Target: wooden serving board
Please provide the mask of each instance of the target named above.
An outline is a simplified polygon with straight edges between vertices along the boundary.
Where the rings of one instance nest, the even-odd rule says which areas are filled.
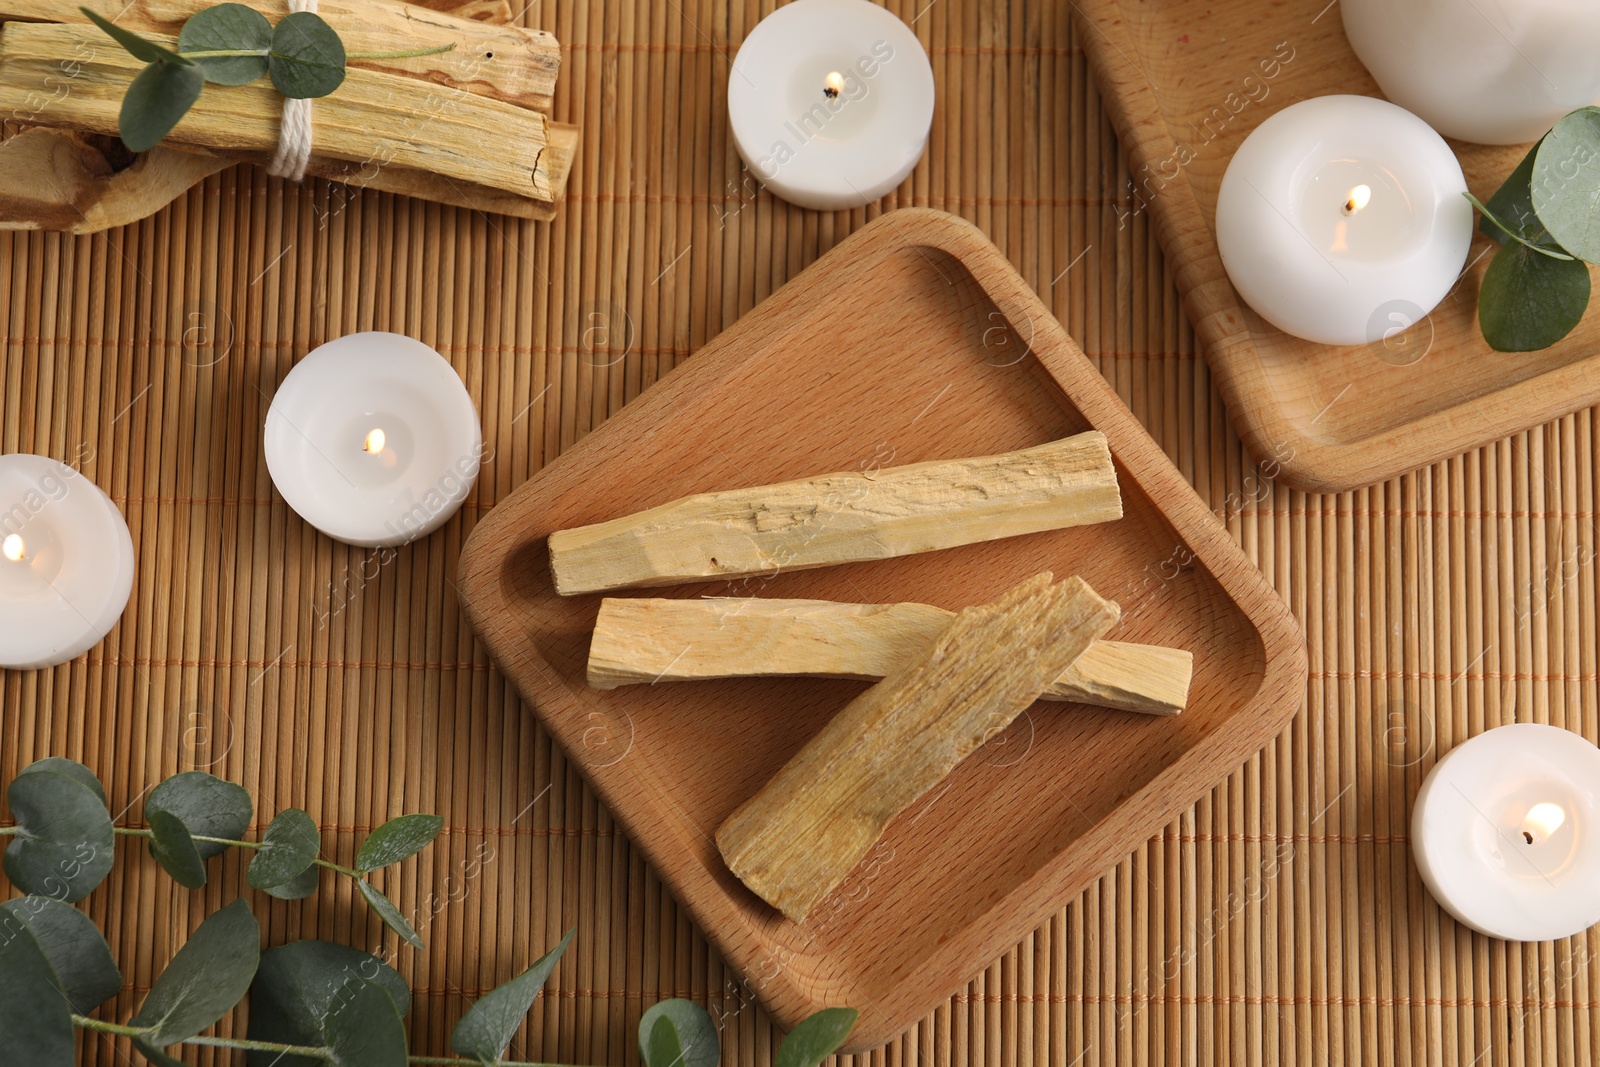
[[[1280,464],[1284,481],[1308,490],[1341,491],[1386,479],[1600,402],[1600,314],[1591,314],[1560,344],[1537,353],[1497,354],[1483,341],[1476,322],[1476,294],[1493,242],[1476,236],[1463,278],[1428,319],[1386,343],[1349,347],[1321,346],[1283,334],[1244,306],[1225,275],[1214,236],[1215,202],[1224,170],[1241,142],[1263,119],[1294,102],[1329,94],[1383,95],[1347,43],[1338,6],[1328,0],[1223,0],[1205,5],[1176,0],[1074,0],[1084,42],[1129,160],[1130,185],[1115,190],[1121,222],[1148,210],[1231,416],[1251,450]],[[1473,193],[1485,201],[1525,154],[1527,146],[1493,147],[1452,142]]]
[[[868,1049],[894,1038],[1276,735],[1300,704],[1307,670],[1301,635],[1285,606],[1003,256],[969,223],[929,210],[888,214],[850,237],[499,505],[475,531],[462,555],[460,589],[470,619],[501,666],[700,925],[785,1027],[823,1006],[855,1006],[863,1012],[849,1046]],[[883,561],[646,591],[647,596],[757,595],[876,602],[919,600],[953,609],[989,600],[1031,573],[1081,574],[1125,611],[1115,638],[1191,648],[1196,658],[1190,707],[1179,717],[1165,719],[1040,702],[892,825],[873,853],[802,925],[785,920],[727,871],[713,843],[714,830],[865,685],[842,680],[742,679],[591,690],[584,684],[587,648],[601,597],[554,594],[545,540],[552,531],[615,517],[693,493],[908,462],[1005,452],[1096,427],[1108,435],[1127,512],[1121,521]]]

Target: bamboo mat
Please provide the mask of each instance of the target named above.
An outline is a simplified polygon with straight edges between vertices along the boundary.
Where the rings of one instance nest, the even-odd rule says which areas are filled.
[[[1312,667],[1305,708],[1277,741],[897,1042],[861,1061],[890,1064],[1572,1064],[1600,1060],[1600,935],[1544,946],[1509,946],[1465,933],[1426,897],[1409,858],[1408,805],[1438,755],[1466,737],[1511,720],[1549,721],[1596,737],[1595,413],[1585,412],[1396,481],[1334,498],[1294,493],[1265,479],[1230,428],[1143,214],[1119,227],[1126,174],[1065,4],[1032,0],[890,0],[930,49],[940,99],[928,155],[904,189],[870,210],[820,216],[756,195],[728,141],[723,94],[732,51],[771,1],[745,7],[712,0],[534,0],[521,17],[558,35],[566,50],[557,118],[582,123],[584,139],[566,204],[554,224],[528,224],[330,185],[289,186],[249,167],[224,172],[148,222],[96,237],[0,236],[0,451],[37,451],[73,461],[125,509],[138,551],[139,574],[124,621],[89,657],[47,673],[0,673],[0,779],[47,753],[85,760],[136,820],[141,791],[176,770],[198,766],[245,784],[257,799],[257,831],[284,805],[310,809],[337,859],[371,826],[400,811],[438,811],[448,827],[432,850],[387,876],[405,910],[420,909],[429,952],[397,957],[414,988],[413,1051],[440,1055],[465,1002],[523,967],[575,924],[578,938],[512,1053],[570,1063],[632,1064],[638,1015],[660,996],[694,996],[724,1020],[725,1063],[768,1063],[777,1035],[494,669],[464,624],[451,581],[463,537],[496,501],[868,218],[913,203],[970,217],[1010,256],[1305,624]],[[493,456],[458,520],[388,563],[315,534],[272,491],[259,445],[269,396],[295,360],[321,341],[366,328],[419,336],[451,358],[478,403]],[[128,976],[116,1017],[127,1018],[174,947],[205,912],[242,892],[241,864],[214,860],[212,886],[190,895],[124,842],[113,876],[88,902]],[[343,887],[294,905],[253,897],[272,942],[317,935],[377,950],[381,928]],[[85,1064],[130,1063],[128,1049],[89,1042]]]

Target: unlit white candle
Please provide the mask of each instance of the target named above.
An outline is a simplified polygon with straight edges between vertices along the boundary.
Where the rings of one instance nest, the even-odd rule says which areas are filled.
[[[1342,15],[1348,40],[1388,98],[1418,115],[1445,136],[1486,144],[1512,144],[1537,141],[1564,113],[1600,101],[1600,5],[1591,0],[1342,0]]]
[[[443,357],[420,341],[393,333],[369,332],[349,335],[324,344],[304,357],[280,384],[268,414],[263,447],[273,483],[298,515],[335,539],[361,546],[399,545],[429,534],[453,516],[470,490],[481,466],[482,438],[477,412],[459,376]]]
[[[828,211],[863,206],[894,190],[912,171],[925,150],[934,107],[934,81],[928,57],[912,30],[894,14],[867,0],[793,0],[760,22],[747,36],[734,60],[728,86],[728,115],[736,147],[750,170],[776,196],[803,207]]]
[[[135,564],[131,537],[125,520],[112,501],[85,476],[64,463],[43,456],[18,454],[0,456],[0,668],[33,669],[53,666],[82,655],[106,636],[123,613],[131,592]]]
[[[1377,341],[1420,320],[1445,296],[1461,273],[1472,238],[1473,214],[1460,165],[1446,143],[1421,120],[1391,103],[1362,96],[1327,96],[1294,104],[1267,118],[1241,145],[1224,174],[1217,205],[1216,232],[1221,259],[1239,295],[1259,314],[1284,332],[1326,344],[1356,344]]]
[[[1462,923],[1489,936],[1518,941],[1547,941],[1578,934],[1600,920],[1600,750],[1577,733],[1545,725],[1515,724],[1491,730],[1457,746],[1440,760],[1419,789],[1412,816],[1412,850],[1422,879],[1438,902]]]

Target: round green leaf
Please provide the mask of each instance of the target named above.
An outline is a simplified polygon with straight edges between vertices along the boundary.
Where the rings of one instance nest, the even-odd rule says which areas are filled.
[[[714,1021],[702,1006],[683,999],[670,999],[659,1002],[644,1013],[639,1026],[640,1051],[647,1067],[716,1067],[720,1059],[720,1046]]]
[[[222,3],[199,11],[185,22],[179,36],[178,47],[180,53],[215,51],[259,50],[260,55],[196,57],[192,60],[202,69],[206,82],[225,85],[242,85],[255,81],[268,72],[268,56],[274,31],[267,17],[239,3]]]
[[[30,1067],[72,1067],[75,1062],[74,1038],[70,1004],[59,988],[61,981],[51,966],[40,943],[25,931],[0,942],[0,1064],[26,1064]]]
[[[207,878],[203,860],[186,826],[178,816],[166,810],[147,810],[147,820],[153,835],[150,840],[150,853],[173,879],[186,888],[197,889],[205,886]]]
[[[86,6],[78,9],[97,26],[124,47],[134,57],[148,63],[165,64],[184,66],[190,65],[190,61],[179,55],[111,22]]]
[[[351,989],[348,1001],[329,1015],[326,1031],[327,1045],[335,1067],[406,1067],[408,1060],[407,1034],[396,1005],[382,987],[372,982],[360,981]]]
[[[287,882],[261,889],[268,895],[278,899],[289,900],[303,899],[315,893],[319,884],[319,872],[317,866],[311,866]]]
[[[414,814],[397,817],[379,826],[367,837],[358,853],[355,866],[358,870],[369,872],[398,862],[415,854],[432,842],[442,829],[445,820],[435,815]]]
[[[451,1033],[451,1045],[460,1055],[472,1057],[491,1065],[504,1053],[561,956],[570,944],[576,928],[568,932],[558,945],[521,974],[486,994],[474,1003]]]
[[[1559,120],[1538,146],[1531,181],[1532,206],[1543,225],[1560,245],[1575,256],[1590,262],[1600,262],[1600,107],[1579,108]]]
[[[259,959],[260,927],[243,900],[237,900],[204,920],[157,978],[131,1025],[146,1028],[145,1040],[154,1047],[166,1047],[195,1036],[218,1021],[240,1002],[255,976]]]
[[[99,796],[75,778],[46,770],[20,774],[11,784],[6,795],[18,827],[4,854],[4,870],[12,882],[25,892],[72,903],[88,895],[108,874],[113,864],[114,834],[109,813]]]
[[[403,1016],[409,1009],[410,992],[399,973],[372,955],[341,945],[307,939],[264,951],[250,995],[249,1039],[298,1046],[325,1047],[331,1042],[326,1030],[331,1019],[351,1006],[355,990],[362,985],[378,985],[388,996],[392,1010]],[[248,1067],[321,1067],[326,1061],[254,1051],[248,1053]]]
[[[357,884],[368,905],[376,912],[384,923],[406,941],[419,950],[425,949],[425,944],[399,910],[397,906],[381,892],[364,880],[360,880]]]
[[[314,98],[326,96],[338,88],[344,79],[346,56],[342,42],[335,31],[319,16],[312,12],[302,11],[289,14],[279,22],[273,32],[268,68],[272,82],[283,96],[291,98]]]
[[[153,147],[172,130],[198,98],[204,85],[204,76],[198,66],[155,63],[147,67],[133,80],[124,96],[119,115],[119,131],[124,144],[131,152],[143,152]]]
[[[775,1060],[775,1067],[816,1067],[843,1044],[856,1022],[859,1012],[848,1008],[828,1008],[815,1013],[800,1022],[783,1040]]]
[[[262,838],[261,846],[249,866],[247,876],[250,886],[264,890],[280,887],[299,879],[311,868],[320,850],[320,833],[314,821],[304,810],[292,808],[282,812],[272,820]],[[315,872],[311,885],[315,886]]]
[[[239,840],[250,825],[253,809],[249,793],[242,787],[200,771],[188,771],[169,778],[152,789],[145,806],[147,822],[152,811],[164,810],[178,817],[194,838],[207,837]],[[207,859],[224,851],[229,846],[196,840],[195,845],[202,859]]]
[[[119,992],[122,985],[122,978],[101,932],[84,913],[66,904],[42,896],[29,896],[0,903],[0,945],[24,933],[31,935],[45,954],[74,1012],[86,1014]]]
[[[107,798],[103,785],[88,767],[75,761],[59,757],[46,757],[25,767],[19,774],[48,772],[61,774],[79,782],[91,790],[102,804],[106,804]]]
[[[1497,251],[1482,280],[1478,301],[1479,323],[1486,341],[1496,350],[1509,352],[1530,351],[1546,348],[1563,338],[1581,320],[1589,299],[1590,281],[1587,265],[1577,260],[1561,261],[1536,253],[1517,243],[1509,243]]]

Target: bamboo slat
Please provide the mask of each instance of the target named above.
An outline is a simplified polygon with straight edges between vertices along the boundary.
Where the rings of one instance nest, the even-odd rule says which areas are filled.
[[[372,823],[402,811],[435,810],[448,820],[439,843],[385,882],[409,908],[427,909],[429,952],[394,954],[414,988],[413,1051],[441,1057],[466,1000],[524,968],[573,925],[580,934],[511,1049],[519,1059],[630,1065],[640,1013],[662,996],[694,996],[721,1020],[725,1064],[771,1065],[779,1034],[613,825],[576,770],[602,752],[626,759],[629,723],[608,723],[574,759],[555,749],[464,629],[452,585],[461,539],[517,485],[881,209],[926,204],[979,222],[1093,359],[1302,622],[1311,656],[1305,709],[1277,741],[899,1040],[854,1065],[1387,1065],[1495,1067],[1600,1062],[1600,932],[1541,947],[1507,945],[1465,933],[1429,901],[1410,865],[1407,814],[1422,777],[1453,744],[1506,721],[1547,721],[1600,739],[1597,535],[1600,441],[1590,409],[1371,489],[1325,496],[1292,491],[1272,480],[1271,449],[1249,456],[1227,418],[1120,154],[1070,6],[1035,0],[888,0],[929,48],[940,99],[926,160],[882,206],[825,216],[786,207],[743,180],[721,103],[736,46],[776,0],[545,0],[510,12],[562,41],[564,68],[552,119],[583,126],[566,201],[553,222],[527,222],[320,179],[295,186],[242,166],[211,176],[153,219],[99,235],[0,233],[0,451],[41,451],[73,462],[128,515],[140,566],[127,616],[105,642],[80,661],[40,674],[0,673],[0,783],[42,755],[70,755],[96,767],[128,820],[156,778],[197,766],[245,783],[258,799],[254,834],[284,806],[305,806],[323,827],[325,855],[346,862]],[[372,328],[406,331],[441,349],[469,384],[492,452],[461,516],[434,537],[382,558],[318,537],[272,491],[259,434],[275,384],[315,343]],[[181,890],[126,844],[110,880],[83,905],[107,933],[127,983],[111,1010],[126,1020],[157,971],[206,911],[247,893],[271,942],[322,936],[385,952],[380,927],[343,891],[285,904],[248,892],[236,859],[217,860],[205,891]],[[1227,8],[1193,6],[1170,49],[1200,49],[1232,31]],[[93,1039],[79,1057],[89,1067],[137,1062],[128,1046]],[[1318,19],[1322,0],[1285,16]],[[191,1051],[192,1064],[240,1063]],[[1205,723],[1193,706],[1171,724]]]

